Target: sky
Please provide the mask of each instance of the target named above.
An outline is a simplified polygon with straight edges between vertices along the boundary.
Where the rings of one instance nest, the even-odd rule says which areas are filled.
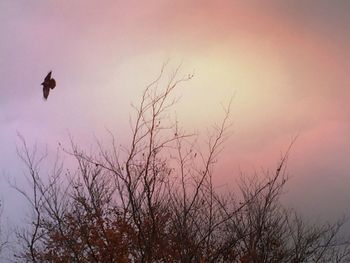
[[[248,174],[264,169],[273,170],[282,154],[297,134],[298,138],[292,149],[288,164],[289,183],[284,201],[304,214],[332,220],[343,215],[349,215],[350,155],[350,75],[348,71],[350,64],[350,1],[342,0],[285,1],[171,0],[130,1],[110,0],[101,1],[93,0],[0,0],[0,172],[0,198],[4,200],[6,213],[10,216],[16,214],[14,207],[21,207],[23,201],[7,182],[8,177],[24,183],[23,168],[16,154],[16,147],[19,143],[18,134],[22,134],[30,145],[48,146],[49,152],[54,153],[59,142],[67,143],[70,135],[80,144],[87,145],[95,138],[107,138],[107,129],[113,131],[122,142],[130,131],[128,122],[132,112],[131,103],[137,103],[144,87],[157,76],[163,62],[169,60],[170,69],[182,63],[181,74],[194,73],[194,78],[180,87],[181,99],[174,109],[182,126],[189,131],[203,132],[223,116],[221,104],[225,104],[233,95],[232,114],[232,135],[227,142],[220,158],[217,179],[218,184],[234,184],[236,175],[242,170]],[[47,101],[43,101],[40,83],[51,69],[58,85],[51,93]]]

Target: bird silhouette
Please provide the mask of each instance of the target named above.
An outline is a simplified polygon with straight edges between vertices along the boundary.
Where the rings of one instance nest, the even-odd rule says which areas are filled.
[[[47,75],[44,80],[45,81],[40,84],[43,85],[43,96],[45,100],[47,100],[50,90],[50,89],[54,89],[56,87],[56,83],[55,79],[51,78],[52,71],[50,71]]]

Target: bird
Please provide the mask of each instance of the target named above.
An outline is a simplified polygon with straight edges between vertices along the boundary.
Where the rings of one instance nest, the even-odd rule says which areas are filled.
[[[43,85],[43,96],[45,100],[47,100],[50,90],[50,89],[54,89],[56,87],[56,83],[55,79],[51,78],[52,71],[50,71],[47,75],[44,80],[45,81],[40,84]]]

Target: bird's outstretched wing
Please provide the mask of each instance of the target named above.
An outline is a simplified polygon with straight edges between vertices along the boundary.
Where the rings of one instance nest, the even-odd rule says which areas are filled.
[[[46,82],[50,81],[51,77],[51,75],[52,71],[50,71],[47,75],[44,80],[44,82]]]
[[[45,85],[43,88],[43,96],[45,100],[47,100],[50,90],[50,88],[49,87]]]

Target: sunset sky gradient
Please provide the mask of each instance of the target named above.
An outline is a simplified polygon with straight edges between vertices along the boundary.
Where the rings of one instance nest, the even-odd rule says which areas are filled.
[[[232,133],[218,165],[217,184],[234,184],[236,176],[242,170],[248,174],[265,169],[273,170],[294,136],[299,136],[292,150],[287,169],[291,177],[285,201],[305,214],[333,220],[343,214],[350,216],[350,73],[350,0],[281,1],[177,0],[126,1],[110,0],[100,1],[72,0],[1,0],[0,5],[0,167],[3,175],[0,179],[0,196],[5,202],[5,209],[11,214],[11,202],[20,203],[18,193],[8,187],[5,177],[10,176],[21,182],[22,168],[16,155],[17,133],[23,134],[29,144],[48,145],[49,152],[54,153],[59,142],[67,145],[70,133],[77,142],[89,146],[94,137],[107,138],[107,129],[112,130],[123,143],[130,131],[128,121],[132,113],[131,102],[138,103],[144,86],[156,77],[164,61],[170,59],[169,72],[182,62],[181,74],[194,73],[194,78],[180,87],[181,100],[174,109],[185,130],[203,132],[223,116],[221,103],[225,104],[233,95],[232,116],[233,124]],[[51,69],[58,85],[45,102],[42,98],[40,82]]]

